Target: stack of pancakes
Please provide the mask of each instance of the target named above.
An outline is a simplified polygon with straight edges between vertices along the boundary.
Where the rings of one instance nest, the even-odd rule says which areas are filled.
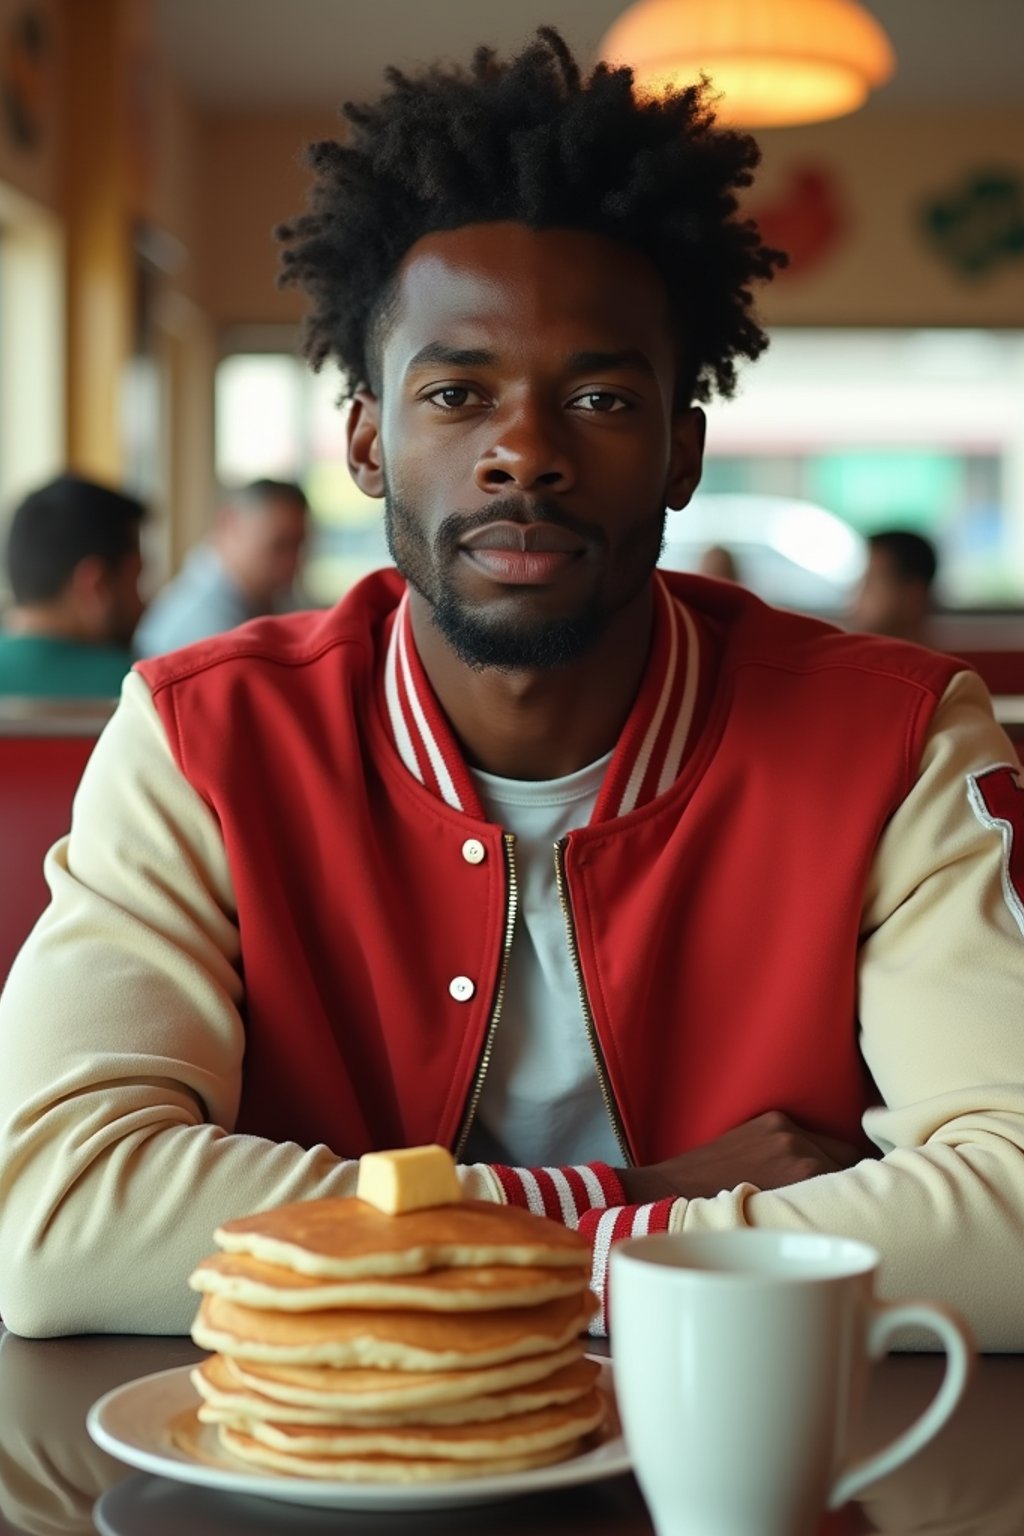
[[[595,1362],[585,1360],[582,1333],[598,1304],[588,1287],[590,1255],[579,1235],[521,1209],[468,1201],[390,1216],[359,1198],[300,1202],[226,1224],[215,1235],[222,1251],[202,1261],[189,1283],[204,1295],[192,1333],[196,1343],[217,1353],[192,1373],[202,1401],[198,1418],[217,1425],[221,1447],[236,1458],[264,1470],[334,1480],[412,1482],[494,1475],[552,1463],[572,1455],[606,1415]]]

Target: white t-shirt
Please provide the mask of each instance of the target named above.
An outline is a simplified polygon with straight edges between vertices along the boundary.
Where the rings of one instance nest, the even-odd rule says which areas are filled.
[[[600,1160],[616,1166],[623,1160],[602,1096],[571,957],[565,919],[557,891],[554,845],[572,829],[588,824],[612,753],[575,773],[549,782],[511,780],[474,770],[473,778],[488,817],[514,835],[519,901],[502,1010],[476,1115],[463,1156],[463,1161],[499,1162],[519,1166],[561,1166]]]

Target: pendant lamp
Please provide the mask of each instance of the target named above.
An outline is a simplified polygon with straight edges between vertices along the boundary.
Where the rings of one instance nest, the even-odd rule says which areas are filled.
[[[735,126],[760,127],[807,123],[845,115],[861,106],[870,92],[891,77],[895,61],[889,40],[879,23],[857,0],[636,0],[605,34],[598,56],[609,63],[631,65],[640,88],[656,94],[669,87],[690,84],[703,72],[721,95],[717,109],[718,120]]]

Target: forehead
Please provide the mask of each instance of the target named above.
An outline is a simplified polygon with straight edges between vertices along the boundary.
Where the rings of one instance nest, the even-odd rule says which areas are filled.
[[[410,249],[399,268],[391,326],[384,344],[385,355],[392,345],[406,357],[430,340],[455,340],[455,332],[468,346],[471,336],[526,345],[552,340],[616,348],[643,347],[655,363],[672,364],[673,344],[667,289],[652,261],[642,253],[603,236],[576,230],[532,230],[516,222],[466,226],[425,236]]]
[[[268,496],[248,505],[243,503],[233,507],[238,521],[255,527],[260,525],[264,527],[282,524],[303,524],[306,517],[306,507],[296,499],[288,496]]]
[[[266,503],[266,508],[271,515],[281,520],[300,522],[304,521],[308,512],[306,504],[294,497],[281,496],[273,498]]]

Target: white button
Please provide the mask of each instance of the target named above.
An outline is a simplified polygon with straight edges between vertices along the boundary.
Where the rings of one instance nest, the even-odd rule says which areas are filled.
[[[462,855],[465,861],[472,865],[478,865],[483,862],[486,856],[486,850],[484,845],[479,839],[471,838],[465,841],[462,846]]]
[[[449,992],[453,999],[459,1002],[469,1001],[475,993],[475,986],[472,980],[465,976],[455,976],[449,984]]]

